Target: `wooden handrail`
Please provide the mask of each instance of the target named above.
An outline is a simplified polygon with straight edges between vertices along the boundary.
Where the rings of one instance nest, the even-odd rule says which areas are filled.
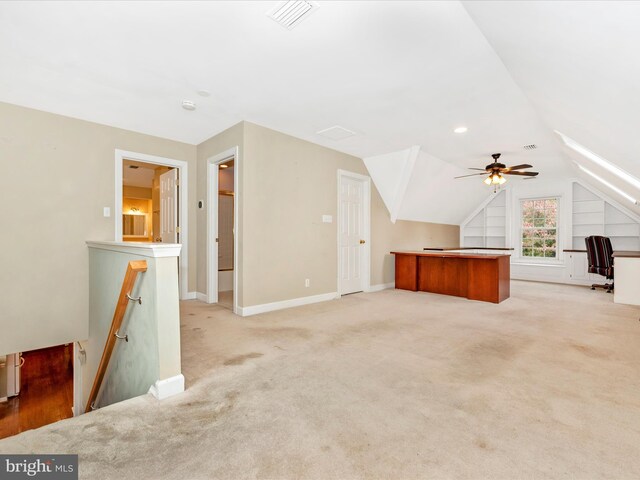
[[[147,264],[146,260],[136,260],[129,262],[124,278],[120,294],[116,306],[111,326],[92,388],[86,405],[85,412],[91,411],[99,391],[107,369],[116,341],[116,334],[121,326],[129,301],[128,295],[132,292],[138,273],[147,271]]]

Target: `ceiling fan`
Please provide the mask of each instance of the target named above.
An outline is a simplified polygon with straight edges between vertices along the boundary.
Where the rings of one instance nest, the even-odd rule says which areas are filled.
[[[484,182],[484,184],[498,186],[503,184],[508,180],[502,175],[514,175],[528,177],[535,177],[540,173],[536,172],[522,172],[517,170],[532,168],[532,165],[524,164],[507,167],[504,163],[497,162],[501,155],[499,152],[491,155],[495,162],[488,165],[483,169],[479,168],[470,168],[470,170],[481,170],[483,173],[477,173],[455,177],[453,178],[461,178],[479,175],[488,175]]]

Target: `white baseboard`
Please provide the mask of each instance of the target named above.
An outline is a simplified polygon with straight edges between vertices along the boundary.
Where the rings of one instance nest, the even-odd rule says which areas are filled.
[[[188,292],[186,295],[181,298],[181,300],[190,300],[198,298],[196,297],[197,293],[195,292]]]
[[[153,396],[159,400],[162,400],[177,394],[184,392],[184,376],[180,374],[169,378],[156,381],[155,384],[150,387],[149,391]]]
[[[374,292],[381,291],[387,289],[391,289],[395,288],[395,282],[390,282],[392,283],[386,283],[382,284],[372,285],[367,289],[367,292]]]
[[[200,301],[207,303],[208,302],[208,298],[207,294],[199,292],[195,292],[195,298]]]
[[[237,314],[241,316],[248,316],[278,310],[315,303],[332,300],[339,298],[337,292],[333,292],[329,293],[311,296],[298,298],[276,302],[245,307],[238,307],[238,311]]]

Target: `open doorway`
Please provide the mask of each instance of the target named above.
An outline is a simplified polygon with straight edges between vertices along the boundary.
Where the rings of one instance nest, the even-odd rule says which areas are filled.
[[[232,310],[237,314],[237,296],[238,212],[237,206],[239,165],[236,147],[209,159],[207,165],[207,303],[216,303]]]
[[[123,163],[122,212],[122,222],[123,242],[150,242],[179,243],[179,211],[177,207],[178,203],[178,172],[176,168],[125,159]]]
[[[233,310],[234,239],[233,222],[235,206],[234,195],[234,159],[218,164],[218,197],[217,220],[218,258],[218,304]]]
[[[187,208],[188,190],[188,175],[187,162],[139,153],[116,150],[115,161],[116,175],[115,222],[115,240],[129,242],[158,242],[182,245],[179,262],[179,286],[181,299],[193,298],[188,291],[188,212]]]

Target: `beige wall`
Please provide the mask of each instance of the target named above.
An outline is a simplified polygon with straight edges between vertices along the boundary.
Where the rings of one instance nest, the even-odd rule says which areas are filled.
[[[197,146],[197,164],[198,170],[197,177],[197,198],[203,202],[203,207],[197,211],[198,232],[197,251],[198,264],[197,281],[197,291],[203,293],[207,292],[206,264],[207,260],[206,243],[206,235],[208,224],[206,215],[207,209],[207,160],[232,148],[239,147],[238,157],[235,162],[234,173],[240,175],[242,168],[241,164],[244,156],[244,150],[243,145],[245,122],[241,122]],[[240,225],[242,225],[242,209],[241,200],[236,196],[236,207],[238,211]],[[242,249],[243,234],[241,228],[238,235],[240,249]],[[238,256],[239,271],[242,272],[242,259]],[[240,285],[238,294],[239,302],[242,298],[242,289]],[[242,177],[238,177],[239,187],[242,192]]]
[[[0,224],[3,228],[0,244],[2,255],[0,274],[0,288],[2,299],[0,354],[23,351],[87,338],[88,292],[88,254],[85,240],[113,240],[115,233],[113,212],[115,196],[115,148],[188,161],[190,173],[190,203],[195,211],[196,147],[190,145],[8,104],[0,103],[0,156],[3,168],[2,201],[0,205]],[[196,257],[196,228],[194,211],[190,211],[190,260],[189,285],[191,290],[195,289]],[[102,217],[104,206],[111,207],[111,218]]]
[[[244,265],[241,274],[243,290],[241,306],[250,306],[337,291],[337,170],[341,169],[367,175],[366,167],[361,159],[304,141],[245,121],[241,196],[243,217],[242,228],[244,239],[242,253]],[[421,249],[426,246],[459,246],[459,227],[415,222],[390,222],[388,213],[376,189],[372,184],[371,221],[371,285],[394,282],[393,258],[388,253],[394,249]],[[322,223],[322,214],[333,215],[334,223]],[[310,278],[311,287],[306,288],[303,281]]]

